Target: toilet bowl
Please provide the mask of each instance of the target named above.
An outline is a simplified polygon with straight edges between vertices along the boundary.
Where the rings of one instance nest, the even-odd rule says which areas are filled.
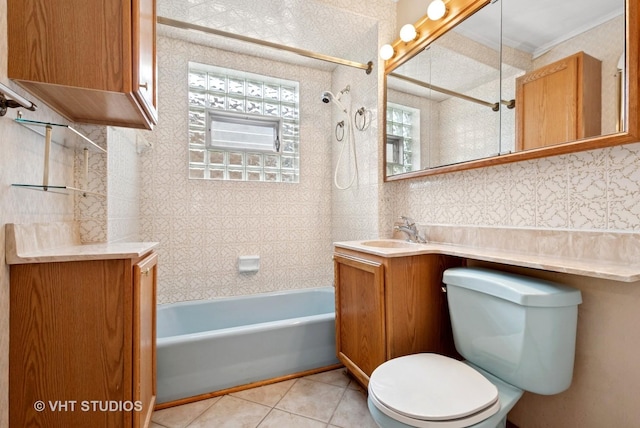
[[[431,353],[412,354],[389,360],[377,367],[370,376],[368,390],[368,408],[375,422],[382,428],[448,428],[469,427],[484,428],[505,427],[507,415],[525,391],[548,395],[558,393],[568,388],[572,379],[577,319],[577,305],[581,303],[580,291],[562,285],[521,276],[478,268],[452,268],[444,272],[443,281],[447,287],[447,295],[456,349],[467,360],[461,361],[445,356]]]
[[[416,354],[393,359],[375,369],[380,369],[368,384],[368,407],[373,419],[380,427],[399,428],[415,427],[430,428],[455,428],[460,427],[489,428],[506,426],[506,415],[522,395],[523,391],[466,362],[435,354]],[[396,383],[392,380],[415,379],[413,385],[397,390],[405,392],[394,393],[395,388],[388,388]],[[446,392],[455,404],[455,409],[444,403],[442,386],[446,386]],[[411,367],[417,369],[422,366],[427,368],[418,376],[415,372],[407,373],[407,368]],[[419,403],[432,403],[437,407],[429,412],[428,408],[418,408]],[[467,379],[460,377],[471,374]],[[387,399],[392,394],[396,395],[391,399]],[[454,373],[452,379],[449,372]],[[433,376],[428,375],[434,370]]]

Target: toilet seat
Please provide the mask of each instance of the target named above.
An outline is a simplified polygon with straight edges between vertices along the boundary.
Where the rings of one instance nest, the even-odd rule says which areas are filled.
[[[379,410],[395,420],[412,426],[423,427],[463,427],[475,424],[495,414],[500,408],[497,387],[480,373],[465,363],[442,355],[425,353],[410,355],[389,360],[374,370],[369,380],[369,393],[371,401]]]

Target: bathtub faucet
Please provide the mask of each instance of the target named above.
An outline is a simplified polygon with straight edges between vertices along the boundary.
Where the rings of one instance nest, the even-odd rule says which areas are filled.
[[[395,226],[393,230],[401,231],[407,235],[407,241],[412,242],[422,243],[426,243],[426,239],[420,235],[414,220],[410,218],[405,216],[400,217],[404,222],[404,224],[400,226]]]

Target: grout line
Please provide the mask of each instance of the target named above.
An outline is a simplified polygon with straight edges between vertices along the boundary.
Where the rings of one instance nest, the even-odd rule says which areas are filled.
[[[262,406],[270,408],[270,409],[261,420],[257,423],[256,428],[258,428],[267,418],[271,414],[278,404],[297,382],[298,379],[294,379],[294,382],[292,382],[290,387],[283,393],[281,397],[274,405],[270,406],[263,403],[258,403],[254,401],[241,397],[234,396],[231,394],[224,394],[226,395],[230,395],[238,399],[254,404],[262,405]],[[276,410],[284,411],[280,409]],[[265,385],[268,386],[270,385]]]
[[[184,424],[184,428],[188,428],[193,422],[201,416],[218,402],[221,398],[222,397],[212,397],[214,398],[218,398],[214,401],[208,406],[200,412],[194,417],[189,420],[185,426]]]
[[[345,396],[351,382],[347,382],[345,386],[336,385],[332,383],[324,382],[319,380],[304,378],[296,378],[275,404],[271,406],[263,403],[259,403],[246,398],[233,396],[232,394],[227,394],[220,396],[208,406],[191,418],[189,420],[184,427],[187,428],[197,419],[210,409],[225,396],[231,396],[249,403],[261,405],[270,409],[264,417],[260,420],[256,426],[256,428],[262,424],[267,417],[272,413],[274,409],[293,415],[323,423],[324,423],[327,428],[332,425],[331,421],[335,415],[337,410]],[[310,416],[293,412],[283,409],[277,407],[287,394],[290,393],[296,383],[297,383],[299,379],[305,379],[309,381],[339,388],[342,388],[342,392],[337,404],[327,422]],[[171,428],[152,420],[156,424],[164,428]],[[349,376],[344,372],[342,373],[350,380]]]
[[[327,427],[328,426],[333,423],[331,423],[335,415],[337,410],[345,397],[346,393],[349,384],[347,384],[344,388],[341,396],[329,419],[327,423]],[[336,425],[334,426],[338,426],[340,425]]]
[[[343,388],[342,394],[337,404],[328,420],[326,421],[312,417],[311,416],[297,413],[287,410],[276,407],[288,392],[292,389],[294,384],[288,390],[273,408],[286,413],[326,424],[326,428],[331,425],[331,421],[345,394],[348,388],[348,384],[343,387],[337,385],[319,381],[317,380],[309,379],[306,377],[301,378],[296,378],[296,384],[299,379],[304,379],[308,381],[325,385],[332,386],[338,388]]]
[[[276,407],[291,390],[296,383],[297,383],[300,378],[296,378],[291,384],[291,385],[287,390],[287,391],[283,393],[281,397],[272,407],[272,409]]]
[[[271,409],[275,408],[274,406],[266,405],[268,404],[261,403],[242,397],[234,396],[230,394],[226,394],[222,396],[221,397],[221,398],[226,397],[228,397],[239,400],[244,401],[248,403],[254,404]]]
[[[274,408],[275,407],[271,407],[270,409],[265,415],[257,424],[255,427],[257,428],[261,425],[263,421],[265,421],[268,416],[273,412]],[[237,398],[239,397],[234,397]]]

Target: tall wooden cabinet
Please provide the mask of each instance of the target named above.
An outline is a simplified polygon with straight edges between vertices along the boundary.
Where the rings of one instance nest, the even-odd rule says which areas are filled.
[[[8,76],[71,121],[150,129],[157,123],[156,56],[156,1],[151,0],[7,0],[8,53]]]
[[[552,145],[601,134],[601,61],[582,52],[573,55],[523,75],[516,80],[516,150],[524,150]]]
[[[11,427],[149,427],[156,396],[155,317],[157,265],[157,253],[149,252],[142,257],[119,259],[13,264],[10,271],[9,423]]]
[[[431,254],[397,257],[383,257],[343,248],[337,248],[334,257],[336,304],[336,337],[338,358],[362,385],[368,385],[369,376],[377,366],[392,358],[419,352],[434,352],[449,355],[455,355],[446,298],[441,289],[442,272],[449,267],[458,266],[463,262],[456,258]]]

